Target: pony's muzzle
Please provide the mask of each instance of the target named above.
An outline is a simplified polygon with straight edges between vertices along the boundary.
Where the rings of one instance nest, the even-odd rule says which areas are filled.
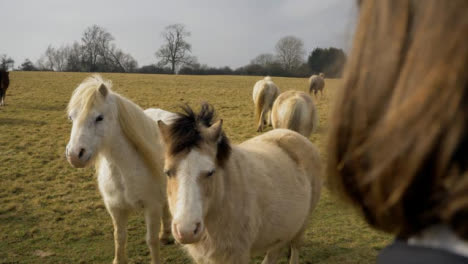
[[[204,228],[201,222],[196,222],[196,223],[185,225],[178,225],[177,223],[173,223],[172,228],[174,238],[180,243],[183,244],[188,244],[195,243],[199,241],[203,232],[203,228]]]
[[[78,168],[82,168],[86,166],[88,162],[90,157],[89,153],[87,153],[86,149],[82,148],[78,148],[75,150],[70,150],[67,146],[66,151],[66,156],[68,161],[73,167]]]

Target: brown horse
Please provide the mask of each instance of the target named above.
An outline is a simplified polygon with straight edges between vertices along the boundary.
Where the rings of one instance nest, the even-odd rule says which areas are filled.
[[[6,92],[9,86],[10,81],[9,78],[9,72],[2,70],[0,70],[0,106],[4,106],[5,104],[5,102]]]

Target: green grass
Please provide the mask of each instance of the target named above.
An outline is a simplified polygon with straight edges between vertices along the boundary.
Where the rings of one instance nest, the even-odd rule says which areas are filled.
[[[72,91],[88,74],[80,73],[39,73],[11,72],[11,83],[6,100],[7,106],[0,108],[0,263],[111,263],[113,256],[112,224],[98,192],[94,171],[90,169],[73,169],[63,157],[71,126],[66,117],[65,108]],[[114,90],[129,98],[144,108],[155,107],[176,111],[183,102],[197,107],[201,102],[206,101],[213,104],[224,121],[224,128],[231,141],[237,143],[257,135],[253,119],[252,86],[259,77],[232,76],[180,76],[124,74],[103,74],[114,82]],[[325,189],[319,204],[312,218],[307,232],[305,244],[301,252],[301,263],[373,263],[379,250],[390,242],[390,237],[370,229],[352,209],[338,201]],[[132,215],[129,225],[128,252],[130,263],[149,263],[149,256],[144,238],[145,230],[142,213]],[[310,138],[319,147],[323,158],[326,154],[325,149],[328,116],[335,89],[340,84],[340,80],[326,80],[325,96],[317,101],[321,123],[317,133]],[[162,258],[167,263],[191,263],[190,258],[176,245],[162,247]],[[273,78],[282,91],[291,89],[306,90],[308,81],[304,78]],[[255,257],[251,262],[260,264],[262,257]],[[41,257],[38,249],[52,255]],[[280,263],[286,263],[285,257]]]

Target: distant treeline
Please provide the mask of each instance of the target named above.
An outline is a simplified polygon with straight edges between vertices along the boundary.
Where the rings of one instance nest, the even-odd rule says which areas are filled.
[[[105,29],[96,25],[88,27],[84,32],[80,40],[57,48],[49,45],[44,53],[35,64],[27,58],[18,68],[14,68],[14,60],[6,55],[0,55],[0,68],[5,70],[12,69],[27,71],[52,71],[75,72],[106,72],[160,74],[214,75],[248,75],[296,77],[305,77],[322,72],[329,78],[336,78],[341,76],[346,60],[346,56],[343,50],[332,47],[328,48],[315,48],[304,61],[305,53],[302,40],[293,36],[287,36],[280,39],[275,46],[275,54],[267,53],[259,55],[246,65],[235,69],[228,67],[211,67],[207,65],[198,63],[196,57],[191,55],[191,46],[185,39],[190,36],[184,25],[175,24],[167,27],[163,34],[165,43],[154,55],[160,60],[156,63],[139,67],[137,61],[129,54],[118,48],[114,42],[114,37]],[[181,36],[175,39],[171,36]]]
[[[234,69],[226,66],[218,68],[205,65],[184,66],[180,69],[179,74],[208,75],[255,75],[264,76],[268,75],[272,76],[295,77],[307,77],[313,74],[323,72],[327,78],[337,78],[341,76],[346,60],[346,56],[343,50],[331,47],[332,48],[317,48],[312,51],[308,57],[307,63],[303,63],[293,70],[288,70],[279,62],[272,57],[271,61],[267,60],[261,61],[269,54],[263,54],[251,61],[250,64]]]

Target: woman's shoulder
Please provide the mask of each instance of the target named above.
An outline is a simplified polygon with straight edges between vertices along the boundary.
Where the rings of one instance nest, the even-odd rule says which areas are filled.
[[[402,240],[395,240],[395,242],[390,245],[382,250],[379,255],[377,260],[377,264],[392,264],[396,263],[403,264],[417,264],[421,263],[428,264],[450,263],[459,264],[457,263],[464,264],[468,263],[468,258],[451,252],[443,249],[434,248],[422,246],[414,245],[410,245]]]

